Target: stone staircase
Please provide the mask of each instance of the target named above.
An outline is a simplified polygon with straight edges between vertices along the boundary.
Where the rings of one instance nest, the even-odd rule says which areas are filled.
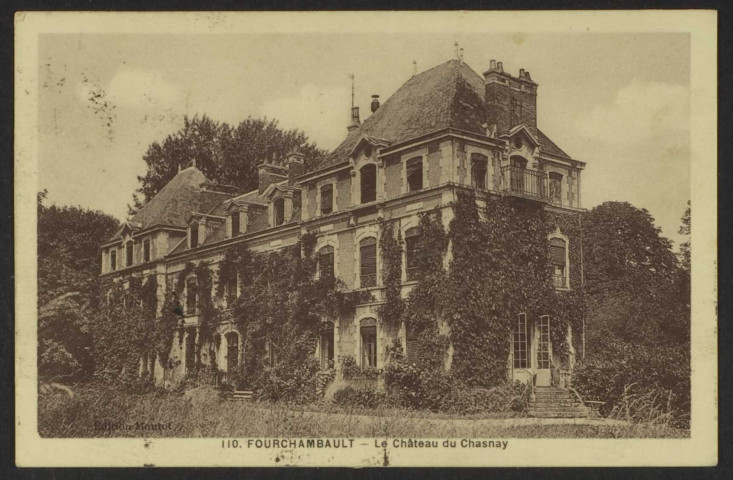
[[[535,398],[529,401],[528,417],[545,418],[585,418],[589,416],[589,410],[577,396],[571,391],[564,388],[554,386],[539,387],[535,387]]]

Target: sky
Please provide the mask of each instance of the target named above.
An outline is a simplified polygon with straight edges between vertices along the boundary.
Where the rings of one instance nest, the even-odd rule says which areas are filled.
[[[515,75],[524,67],[538,84],[538,126],[572,157],[587,163],[582,180],[582,206],[589,209],[605,201],[626,201],[649,210],[666,237],[679,241],[677,231],[690,194],[690,47],[688,34],[668,33],[629,34],[581,33],[553,34],[467,34],[458,32],[442,34],[305,33],[301,34],[43,34],[39,42],[39,190],[48,189],[50,202],[101,210],[122,220],[146,167],[142,158],[149,145],[182,128],[184,115],[206,114],[213,119],[234,124],[250,116],[278,119],[281,127],[301,129],[322,148],[333,149],[345,137],[349,114],[351,86],[350,74],[355,74],[355,99],[365,120],[373,93],[385,100],[413,74],[413,61],[420,72],[455,57],[455,41],[464,49],[464,61],[481,75],[493,58],[503,62],[505,70]]]

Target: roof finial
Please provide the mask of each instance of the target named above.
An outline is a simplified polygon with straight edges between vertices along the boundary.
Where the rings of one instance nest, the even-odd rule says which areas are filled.
[[[348,75],[351,79],[351,107],[353,110],[354,105],[354,101],[355,81],[355,76],[353,73]]]
[[[415,76],[417,72],[417,64],[416,60],[413,60],[413,76]]]
[[[460,47],[459,52],[459,63],[462,64],[463,60],[463,55],[464,51],[463,47]]]
[[[459,44],[456,40],[454,43],[455,51],[455,56],[457,59],[460,58],[459,53]]]

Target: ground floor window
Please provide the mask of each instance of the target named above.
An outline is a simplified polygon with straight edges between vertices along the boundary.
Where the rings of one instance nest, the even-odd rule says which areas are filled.
[[[189,372],[195,368],[196,364],[196,334],[194,330],[190,329],[186,332],[185,341],[185,361],[186,371]]]
[[[334,367],[334,327],[333,323],[329,322],[323,328],[320,339],[320,353],[321,369],[330,369]]]
[[[234,332],[228,332],[225,337],[227,344],[227,372],[232,372],[237,369],[239,353],[239,336]]]
[[[362,326],[361,329],[362,357],[362,366],[377,367],[377,345],[376,326]]]
[[[522,313],[518,315],[512,331],[512,340],[513,368],[528,368],[527,341],[527,323],[526,314]]]
[[[414,332],[408,331],[406,339],[406,348],[405,357],[408,364],[416,364],[419,358],[418,355],[418,342],[417,337]]]

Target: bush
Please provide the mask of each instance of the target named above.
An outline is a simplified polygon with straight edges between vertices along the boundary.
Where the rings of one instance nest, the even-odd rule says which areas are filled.
[[[364,385],[360,385],[354,386],[350,385],[336,391],[332,400],[338,405],[349,407],[360,407],[373,409],[386,404],[387,397],[385,393],[380,391],[375,388]]]
[[[520,412],[526,411],[529,399],[529,388],[519,382],[511,383],[507,382],[499,386],[488,389],[484,388],[457,388],[452,396],[450,401],[452,413],[466,414]]]
[[[317,399],[317,386],[316,373],[321,369],[316,359],[309,359],[299,364],[293,365],[283,362],[270,369],[263,370],[257,377],[254,383],[256,392],[260,398],[273,401],[286,401],[301,404],[313,402]]]

